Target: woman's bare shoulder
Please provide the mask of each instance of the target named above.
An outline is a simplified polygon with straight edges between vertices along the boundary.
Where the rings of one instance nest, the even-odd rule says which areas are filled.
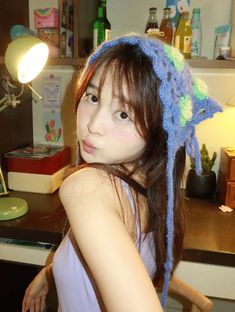
[[[98,186],[104,183],[109,183],[108,174],[105,172],[93,167],[85,167],[74,172],[66,178],[65,179],[61,185],[60,190],[60,196],[61,194],[68,195],[73,195],[73,193],[79,194],[85,192],[93,191]]]
[[[65,179],[61,185],[60,190],[60,195],[61,199],[68,197],[94,196],[96,194],[103,195],[107,196],[109,193],[112,194],[114,193],[114,186],[112,177],[109,176],[107,172],[93,167],[86,167],[76,171],[70,175]]]

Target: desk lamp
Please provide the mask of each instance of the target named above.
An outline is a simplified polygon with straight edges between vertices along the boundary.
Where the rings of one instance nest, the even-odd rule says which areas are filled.
[[[13,40],[8,46],[5,55],[5,64],[8,71],[12,78],[5,79],[7,86],[5,89],[6,94],[4,96],[0,101],[0,112],[7,108],[8,106],[17,107],[15,106],[21,102],[17,99],[23,92],[24,83],[34,92],[38,95],[28,84],[30,82],[37,77],[45,65],[48,57],[48,46],[38,38],[32,35],[30,30],[20,25],[16,25],[11,28],[11,37]],[[17,218],[26,214],[28,210],[28,206],[26,201],[20,198],[7,197],[7,191],[1,169],[0,167],[0,195],[2,195],[0,199],[0,220],[9,220]],[[11,80],[21,84],[22,88],[20,93],[16,95],[14,93],[14,86],[11,82]]]
[[[9,106],[16,107],[20,102],[17,98],[23,93],[23,89],[25,84],[35,93],[40,97],[32,88],[29,84],[33,79],[37,77],[45,65],[47,60],[49,51],[48,46],[37,37],[33,36],[31,31],[27,28],[21,25],[14,25],[11,29],[11,34],[12,42],[8,46],[5,55],[5,64],[8,71],[14,83],[14,81],[21,84],[22,89],[20,93],[16,95],[14,93],[14,89],[9,79],[5,79],[8,87],[4,88],[6,93],[2,99],[0,99],[0,112]]]

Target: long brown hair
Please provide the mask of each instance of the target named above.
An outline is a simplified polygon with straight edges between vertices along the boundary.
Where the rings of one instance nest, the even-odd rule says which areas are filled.
[[[137,47],[126,44],[123,44],[109,49],[103,54],[90,66],[86,68],[77,84],[75,92],[77,106],[78,105],[92,77],[98,70],[102,72],[98,90],[100,93],[108,71],[112,70],[113,89],[118,90],[118,94],[121,104],[124,104],[126,100],[123,93],[123,82],[128,90],[128,104],[129,108],[134,114],[134,119],[137,129],[146,142],[146,146],[142,154],[132,164],[132,171],[128,172],[121,166],[98,164],[89,164],[89,166],[96,166],[106,171],[110,175],[114,175],[126,181],[137,195],[140,193],[145,195],[147,199],[148,213],[147,232],[153,232],[154,236],[156,251],[156,266],[157,268],[154,279],[154,284],[158,286],[161,285],[164,278],[164,265],[166,258],[166,218],[167,196],[167,177],[166,173],[167,157],[167,135],[162,126],[163,112],[163,107],[159,95],[159,87],[161,83],[154,73],[150,60],[145,56],[141,50]],[[182,215],[182,210],[179,206],[179,189],[185,163],[185,151],[182,147],[176,154],[173,176],[174,174],[174,242],[173,246],[174,264],[175,268],[181,257],[184,229]],[[136,172],[141,172],[145,178],[145,189],[136,181],[131,176]]]

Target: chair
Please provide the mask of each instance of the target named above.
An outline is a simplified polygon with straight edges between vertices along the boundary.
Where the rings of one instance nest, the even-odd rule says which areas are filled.
[[[179,295],[185,298],[191,302],[192,302],[192,308],[191,312],[208,312],[212,311],[213,304],[212,301],[205,296],[201,293],[187,284],[183,282],[179,279],[177,277],[173,276],[170,283],[169,290],[170,293]]]

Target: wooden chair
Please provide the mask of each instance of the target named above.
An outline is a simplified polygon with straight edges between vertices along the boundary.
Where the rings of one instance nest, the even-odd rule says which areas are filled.
[[[169,293],[176,294],[181,296],[192,302],[192,308],[191,312],[208,312],[212,311],[213,304],[211,300],[209,299],[204,295],[189,285],[183,282],[179,279],[177,277],[173,276],[171,280],[169,289]]]

